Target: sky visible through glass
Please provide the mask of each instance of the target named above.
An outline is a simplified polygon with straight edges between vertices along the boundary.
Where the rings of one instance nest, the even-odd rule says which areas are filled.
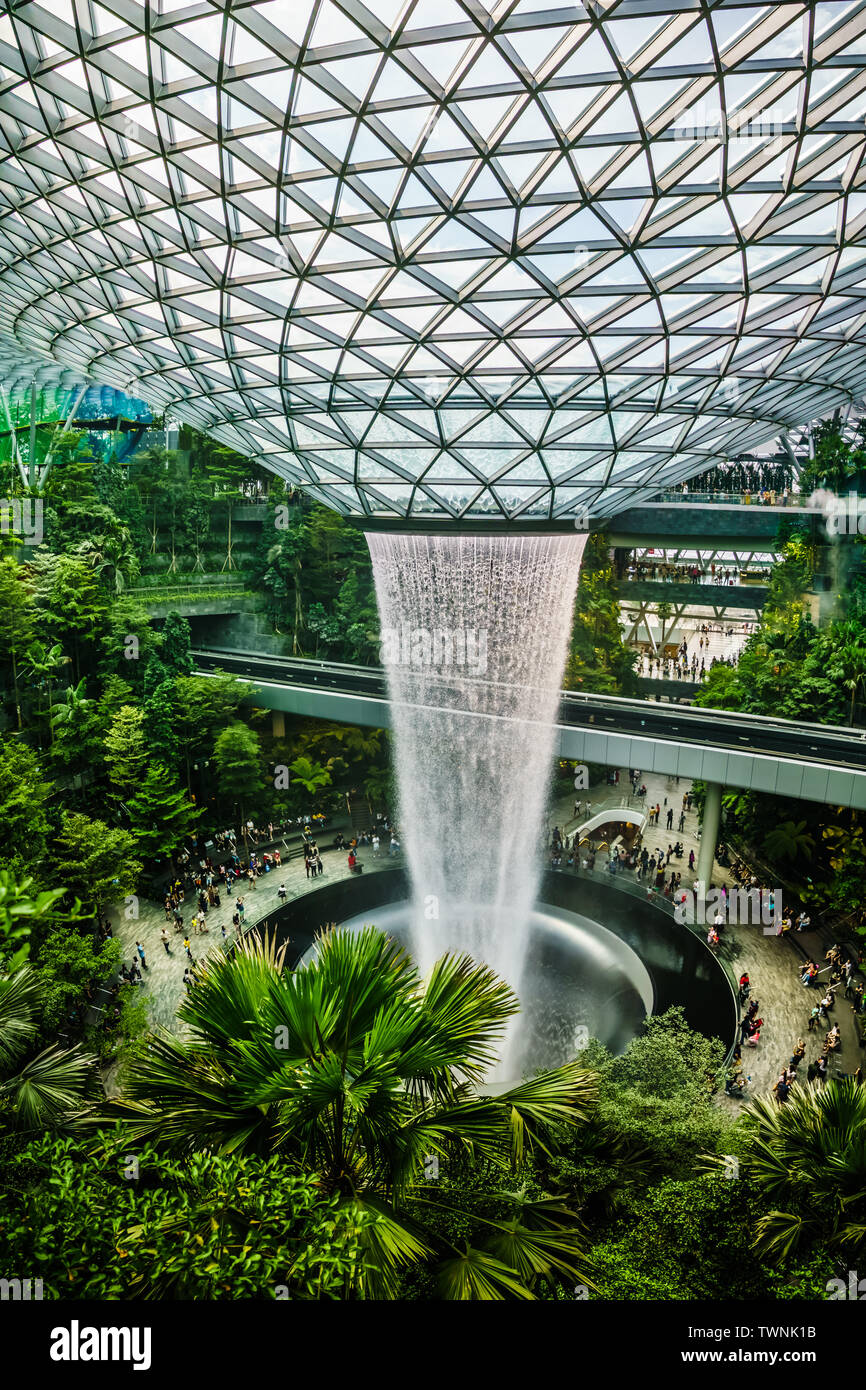
[[[87,379],[123,390],[216,437],[346,513],[554,519],[615,512],[806,421],[861,400],[866,388],[866,3],[684,3],[680,0],[596,0],[585,7],[532,0],[293,0],[209,3],[54,0],[47,4],[5,2],[0,13],[0,368],[6,381],[37,371],[47,383]]]

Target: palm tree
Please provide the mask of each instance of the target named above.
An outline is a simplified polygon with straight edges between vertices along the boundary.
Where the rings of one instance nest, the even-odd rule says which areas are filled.
[[[318,763],[313,763],[309,758],[301,756],[295,759],[290,765],[289,770],[292,775],[292,781],[303,787],[310,796],[314,796],[318,790],[331,784],[332,778],[328,767]]]
[[[594,1082],[576,1063],[548,1072],[492,1097],[476,1090],[495,1060],[507,1021],[519,1008],[513,992],[488,969],[463,956],[444,956],[423,985],[403,948],[371,926],[358,933],[326,932],[314,961],[290,973],[270,940],[245,941],[230,958],[219,952],[208,959],[199,984],[178,1010],[188,1035],[157,1034],[128,1073],[127,1099],[109,1106],[131,1137],[152,1140],[184,1156],[194,1151],[282,1156],[289,1165],[317,1174],[323,1189],[377,1217],[364,1232],[366,1263],[359,1276],[363,1293],[393,1298],[404,1273],[420,1262],[434,1265],[443,1297],[528,1298],[538,1278],[577,1274],[583,1253],[576,1219],[558,1200],[527,1198],[522,1192],[496,1193],[491,1216],[471,1218],[488,1233],[478,1245],[455,1246],[420,1212],[441,1213],[450,1201],[428,1176],[433,1159],[453,1167],[478,1159],[510,1178],[534,1149],[545,1150],[551,1125],[580,1123],[594,1094]],[[503,1203],[512,1219],[501,1219]]]
[[[25,965],[0,977],[0,1132],[7,1127],[28,1131],[36,1131],[51,1127],[67,1119],[82,1106],[95,1061],[79,1045],[66,1050],[56,1043],[27,1058],[32,1043],[39,1033],[40,987],[37,975],[29,965]]]
[[[120,526],[116,533],[105,533],[79,543],[74,551],[118,594],[122,593],[127,584],[138,578],[140,566],[134,551],[130,530],[125,526]]]
[[[657,605],[657,615],[661,624],[660,631],[659,646],[660,648],[664,646],[667,622],[670,618],[673,612],[673,607],[669,600],[662,600]]]
[[[854,725],[855,712],[858,694],[862,689],[866,680],[866,651],[861,645],[854,643],[846,643],[839,654],[839,660],[843,673],[842,684],[850,692],[849,727]]]
[[[25,657],[25,665],[40,687],[44,684],[47,688],[47,705],[45,710],[40,710],[40,714],[48,715],[50,740],[53,744],[53,730],[50,719],[50,713],[52,698],[52,679],[61,666],[68,663],[69,659],[63,652],[62,645],[56,644],[49,649],[40,641],[34,641],[27,650]]]
[[[757,1185],[777,1206],[757,1222],[753,1248],[772,1263],[784,1263],[807,1242],[832,1249],[852,1259],[866,1250],[866,1088],[848,1078],[822,1085],[795,1086],[784,1106],[765,1096],[755,1100],[740,1120],[747,1148],[741,1163],[741,1175]],[[724,1165],[724,1159],[712,1160],[712,1166]]]
[[[53,729],[67,728],[71,731],[88,715],[94,706],[94,702],[85,696],[86,679],[82,678],[76,686],[67,687],[62,700],[51,706],[51,723]]]
[[[764,851],[773,859],[783,859],[794,860],[809,854],[814,847],[814,838],[806,832],[806,821],[795,822],[788,820],[781,823],[771,829],[764,838]]]

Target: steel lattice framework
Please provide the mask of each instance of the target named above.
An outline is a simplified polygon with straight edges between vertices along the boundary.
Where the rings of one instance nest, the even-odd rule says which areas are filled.
[[[587,0],[586,6],[523,0],[318,0],[51,0],[45,4],[5,0],[0,18],[0,367],[32,353],[84,378],[123,388],[246,453],[342,512],[536,520],[613,512],[805,421],[860,400],[866,387],[866,4],[733,0]]]

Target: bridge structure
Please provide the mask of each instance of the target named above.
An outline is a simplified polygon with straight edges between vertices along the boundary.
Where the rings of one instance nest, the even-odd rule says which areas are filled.
[[[823,539],[824,511],[816,504],[793,506],[747,504],[742,501],[708,503],[693,500],[691,495],[684,495],[677,501],[650,501],[621,512],[611,519],[607,527],[611,547],[640,551],[648,547],[675,553],[698,551],[712,560],[723,555],[736,557],[734,563],[744,562],[758,552],[770,556],[774,553],[781,524],[785,521],[806,521],[815,539]]]
[[[805,725],[773,718],[608,696],[563,691],[556,729],[556,757],[579,762],[640,769],[707,783],[698,876],[709,877],[719,831],[724,786],[866,810],[866,731],[819,725]],[[384,670],[334,663],[262,656],[256,653],[208,649],[193,652],[197,672],[206,675],[221,670],[245,678],[255,687],[249,698],[256,706],[273,710],[278,733],[286,713],[380,728],[391,727],[391,709]],[[485,719],[495,716],[473,714],[466,717]]]

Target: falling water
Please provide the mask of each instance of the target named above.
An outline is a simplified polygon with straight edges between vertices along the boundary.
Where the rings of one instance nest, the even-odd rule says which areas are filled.
[[[519,993],[530,915],[535,902],[541,866],[539,844],[555,747],[555,721],[585,535],[411,535],[371,533],[367,538],[372,557],[392,711],[399,804],[399,828],[413,887],[412,939],[415,958],[423,972],[447,949],[465,950],[506,979]]]

